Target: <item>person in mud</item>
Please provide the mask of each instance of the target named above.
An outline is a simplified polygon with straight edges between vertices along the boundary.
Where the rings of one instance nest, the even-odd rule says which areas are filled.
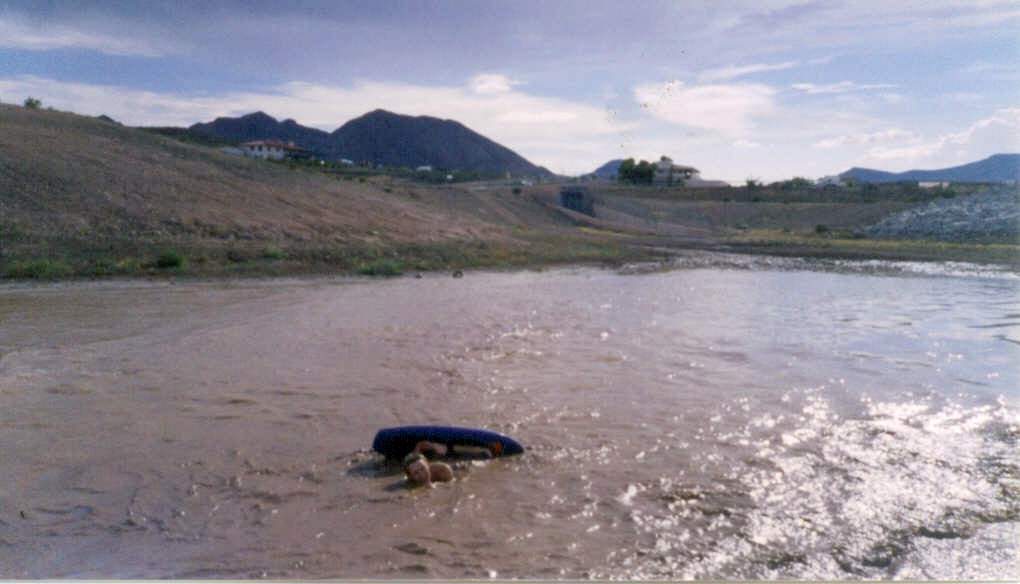
[[[453,471],[451,466],[443,462],[429,461],[422,453],[415,451],[406,456],[403,463],[405,472],[410,486],[427,486],[434,482],[450,482],[453,478]]]
[[[453,468],[446,462],[430,461],[428,457],[445,456],[450,452],[445,445],[427,441],[422,441],[415,445],[415,449],[404,458],[403,465],[410,486],[422,486],[429,485],[434,482],[448,482],[453,480]],[[503,450],[502,445],[498,442],[490,445],[487,449],[488,456],[493,458],[501,455]]]

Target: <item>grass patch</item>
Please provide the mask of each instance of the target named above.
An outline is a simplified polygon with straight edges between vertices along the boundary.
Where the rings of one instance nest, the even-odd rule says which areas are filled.
[[[266,259],[273,260],[278,260],[283,259],[285,255],[284,251],[280,248],[274,245],[268,245],[263,248],[262,253],[262,257]]]
[[[5,278],[24,279],[35,279],[48,280],[66,278],[71,276],[74,272],[72,268],[66,264],[60,261],[48,259],[38,259],[40,260],[16,261],[12,262],[3,274]]]
[[[388,259],[384,259],[365,265],[357,271],[362,275],[375,276],[383,276],[388,277],[399,276],[404,273],[401,264],[396,260]]]
[[[996,264],[1020,267],[1020,245],[1012,244],[961,243],[912,239],[902,240],[867,239],[858,234],[834,230],[824,233],[792,233],[775,230],[755,229],[727,239],[727,243],[738,251],[749,253],[761,253],[788,256],[915,261],[959,261],[982,264]]]

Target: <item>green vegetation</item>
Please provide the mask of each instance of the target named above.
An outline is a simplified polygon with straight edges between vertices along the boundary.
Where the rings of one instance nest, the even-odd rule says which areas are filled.
[[[792,257],[807,257],[862,260],[875,259],[894,261],[958,261],[982,264],[996,264],[1010,266],[1014,269],[1020,268],[1020,244],[1006,244],[955,243],[923,240],[882,240],[862,238],[844,230],[822,234],[791,233],[767,229],[755,229],[726,238],[726,245],[732,250],[745,253],[776,255]]]
[[[174,250],[168,250],[160,254],[155,263],[156,267],[163,269],[183,269],[186,265],[186,257],[181,253]]]
[[[770,186],[777,189],[786,191],[809,188],[813,187],[813,182],[807,178],[801,177],[795,177],[791,179],[774,183]]]
[[[33,279],[48,280],[65,278],[71,276],[74,272],[72,268],[60,261],[48,259],[36,259],[11,262],[9,266],[2,272],[3,276],[7,278],[22,279]]]
[[[642,160],[636,164],[634,158],[629,158],[622,161],[618,170],[618,179],[621,183],[640,184],[652,184],[654,176],[655,165],[647,161]]]
[[[42,105],[41,100],[33,97],[27,97],[23,104],[25,108],[30,109],[40,109]]]
[[[389,277],[403,275],[403,270],[399,261],[395,259],[383,259],[364,266],[357,271],[362,275],[377,276],[384,276]]]
[[[283,250],[281,248],[274,245],[268,245],[262,249],[262,257],[266,259],[274,260],[278,260],[283,259],[285,255]]]

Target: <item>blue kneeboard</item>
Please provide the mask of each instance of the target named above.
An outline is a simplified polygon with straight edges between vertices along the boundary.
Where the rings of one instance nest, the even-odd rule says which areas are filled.
[[[494,443],[502,445],[502,456],[522,454],[525,448],[514,439],[499,433],[482,429],[447,426],[420,425],[418,426],[403,426],[379,430],[373,442],[373,449],[389,458],[400,459],[413,451],[418,442],[427,441],[452,446],[467,446],[487,448]]]

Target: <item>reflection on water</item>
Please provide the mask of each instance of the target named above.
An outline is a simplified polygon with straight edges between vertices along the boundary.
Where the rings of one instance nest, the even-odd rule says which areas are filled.
[[[1018,384],[1020,347],[1020,280],[1011,272],[960,264],[818,262],[694,254],[667,270],[476,273],[461,279],[329,280],[172,284],[119,283],[0,288],[0,455],[7,479],[0,495],[0,577],[549,578],[1007,578],[1018,571],[1015,544],[1020,516]],[[414,422],[481,426],[512,434],[529,447],[520,458],[457,462],[455,482],[424,490],[403,489],[400,470],[367,450],[377,428]]]

